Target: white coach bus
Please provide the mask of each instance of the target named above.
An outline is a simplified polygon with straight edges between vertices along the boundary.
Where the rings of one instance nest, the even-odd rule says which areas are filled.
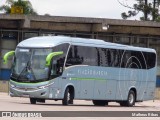
[[[30,38],[19,43],[15,51],[11,51],[5,54],[4,58],[4,62],[7,63],[9,56],[14,56],[11,70],[10,83],[10,96],[15,97],[26,97],[30,98],[30,104],[36,104],[36,102],[45,102],[45,100],[62,100],[62,104],[65,105],[73,104],[73,99],[86,100],[92,100],[94,105],[99,105],[104,106],[113,101],[120,103],[121,106],[132,106],[136,104],[134,103],[146,100],[150,100],[154,98],[154,94],[156,82],[156,52],[154,49],[137,47],[130,46],[112,43],[101,40],[90,39],[69,37],[59,36],[50,36],[48,37],[38,37]]]

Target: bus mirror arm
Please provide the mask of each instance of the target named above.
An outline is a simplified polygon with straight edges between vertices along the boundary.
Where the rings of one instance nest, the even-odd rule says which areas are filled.
[[[8,63],[8,59],[9,57],[14,55],[15,53],[15,51],[9,51],[11,52],[7,52],[4,56],[3,59],[3,63],[6,64]]]
[[[59,51],[57,52],[53,52],[47,55],[46,60],[46,66],[50,66],[52,58],[56,56],[62,55],[63,53],[63,51]]]

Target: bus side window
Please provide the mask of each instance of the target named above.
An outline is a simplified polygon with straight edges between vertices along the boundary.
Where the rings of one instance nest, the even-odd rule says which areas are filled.
[[[97,59],[96,58],[97,66],[100,66],[100,53],[99,48],[96,48],[96,51],[97,55],[96,53]]]
[[[97,52],[96,48],[92,47],[83,46],[79,46],[78,48],[79,54],[80,57],[84,59],[83,60],[81,64],[86,65],[95,66],[99,65],[97,63]]]
[[[53,60],[51,68],[51,76],[54,75],[54,76],[58,76],[62,74],[63,70],[63,68],[64,58],[58,57],[54,57]]]
[[[105,63],[105,67],[108,67],[108,62],[107,53],[108,49],[105,48],[104,51],[104,55],[105,59],[104,57]]]
[[[71,46],[71,47],[68,54],[67,59],[65,67],[66,65],[66,67],[74,65],[87,65],[96,66],[98,65],[97,61],[98,61],[97,55],[98,56],[97,54],[100,54],[96,51],[98,51],[97,48],[85,46]]]
[[[53,60],[52,65],[51,71],[51,75],[57,75],[56,68],[57,70],[57,65],[56,67],[57,61],[55,60]]]
[[[68,53],[67,60],[65,66],[66,67],[68,67],[74,65],[75,64],[74,60],[75,62],[75,58],[73,56],[74,49],[73,46],[71,46],[69,52]]]
[[[119,51],[121,51],[117,49],[117,50],[114,51],[114,67],[119,67],[119,66],[120,60],[119,62],[120,55]]]
[[[116,50],[112,49],[110,51],[110,58],[111,62],[110,63],[110,67],[114,67],[115,57],[115,51]]]
[[[109,66],[111,66],[111,61],[112,63],[111,58],[111,53],[109,48],[107,52],[108,65]]]
[[[105,48],[99,48],[100,56],[100,66],[108,67],[106,66],[108,66],[107,55],[107,51],[106,53],[107,49]]]
[[[151,68],[155,67],[156,55],[157,54],[153,53],[143,52],[143,54],[145,58],[147,66],[147,69],[151,69]]]

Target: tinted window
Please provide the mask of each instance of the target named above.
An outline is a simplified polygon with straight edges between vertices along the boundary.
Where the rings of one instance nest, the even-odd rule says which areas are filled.
[[[97,49],[92,47],[80,46],[71,46],[70,50],[69,51],[66,63],[66,67],[73,65],[86,65],[97,66],[98,64],[97,53],[98,55],[97,50]]]
[[[115,49],[103,48],[98,48],[83,46],[71,46],[71,47],[68,54],[66,65],[66,67],[73,65],[89,65],[94,66],[113,67],[129,68],[144,69],[149,69],[154,67],[155,66],[156,56],[154,53],[143,52],[137,51],[127,51]]]
[[[137,51],[131,51],[132,60],[132,64],[133,62],[134,64],[133,63],[131,67],[133,68],[146,69],[147,69],[147,67],[145,63],[145,59],[142,53],[143,52]]]
[[[156,54],[154,53],[148,53],[150,52],[146,53],[148,52],[143,52],[143,54],[145,58],[147,65],[147,69],[149,69],[155,67],[155,66],[156,62],[155,64],[156,60]]]
[[[54,56],[52,62],[51,69],[50,73],[51,71],[50,75],[51,73],[51,78],[57,77],[57,76],[61,75],[62,71],[63,73],[63,68],[66,55],[69,45],[70,44],[62,44],[57,46],[56,45],[53,49],[53,52],[58,52],[63,51],[63,54],[61,55]]]
[[[110,64],[112,60],[111,59],[111,55],[109,49],[105,48],[98,48],[103,52],[100,54],[102,61],[101,59],[102,63],[101,66],[108,67]]]
[[[156,57],[155,53],[144,52],[138,51],[125,51],[122,58],[122,62],[121,67],[124,68],[129,68],[144,69],[149,69],[155,67]]]
[[[97,65],[99,66],[103,66],[107,67],[108,65],[108,61],[107,57],[108,59],[107,52],[108,50],[104,48],[96,48],[97,50],[97,54],[98,62],[97,60],[98,64]]]

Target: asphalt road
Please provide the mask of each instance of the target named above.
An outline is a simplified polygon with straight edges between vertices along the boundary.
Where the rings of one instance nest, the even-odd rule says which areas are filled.
[[[54,114],[58,116],[59,117],[50,117],[34,118],[35,119],[38,120],[43,120],[47,119],[52,120],[60,119],[71,120],[78,120],[76,119],[85,120],[100,120],[98,119],[105,120],[109,119],[114,120],[139,120],[160,120],[160,100],[150,101],[146,101],[138,103],[133,107],[121,107],[118,103],[112,102],[107,106],[94,106],[91,101],[81,100],[75,100],[73,105],[67,106],[63,106],[61,101],[47,100],[46,103],[38,103],[35,105],[31,105],[28,98],[20,98],[10,97],[8,94],[4,93],[0,93],[0,111],[2,112],[9,111],[7,112],[14,111],[18,111],[21,113],[22,111],[26,111],[30,112],[35,111],[62,111],[58,113],[49,113],[53,115]],[[136,113],[136,115],[141,115],[137,117],[113,117],[114,116],[115,116],[122,113],[123,115],[123,111],[130,111],[134,113]],[[148,114],[147,112],[151,113],[150,111],[156,115],[157,111],[159,113],[158,117],[147,117],[149,116],[142,117],[142,115],[145,115],[140,111],[144,111]],[[110,113],[114,115],[111,115],[112,117],[98,117],[101,116],[102,112],[94,112],[95,111],[101,111],[112,112]],[[22,119],[22,117],[7,118],[1,117],[0,120],[12,120],[10,119],[17,120],[22,120]],[[73,117],[75,115],[81,115],[79,111],[83,111],[82,113],[85,111],[85,114],[82,114],[86,117]],[[63,111],[75,111],[75,114],[74,112],[70,112],[68,113],[73,115],[73,116],[67,117],[65,117],[66,114],[67,113]],[[91,115],[96,116],[94,117],[90,117],[90,115],[91,114],[87,111],[93,112]],[[32,120],[33,118],[24,118],[23,119]],[[137,111],[141,112],[139,113],[141,114],[137,114]],[[88,118],[86,115],[87,113],[89,116]],[[119,112],[114,112],[116,111],[121,111]]]

